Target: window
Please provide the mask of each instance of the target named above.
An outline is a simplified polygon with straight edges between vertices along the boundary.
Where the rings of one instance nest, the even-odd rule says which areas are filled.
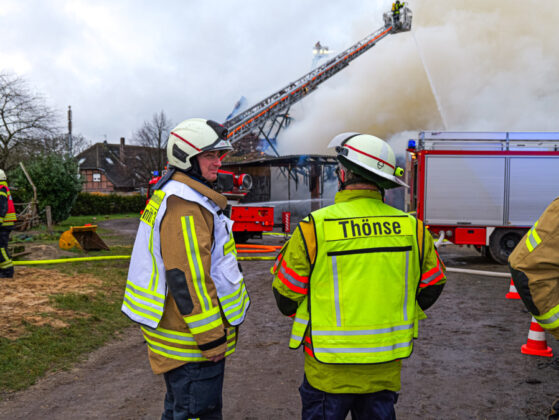
[[[93,182],[100,182],[101,180],[101,174],[99,173],[93,173]]]

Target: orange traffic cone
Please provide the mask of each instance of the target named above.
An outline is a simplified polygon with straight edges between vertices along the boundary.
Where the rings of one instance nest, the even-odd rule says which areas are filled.
[[[510,288],[509,286],[509,291],[506,296],[507,299],[521,299],[513,282],[512,278],[511,277]]]
[[[530,328],[528,336],[527,343],[521,347],[521,353],[531,355],[549,357],[553,357],[552,349],[547,346],[544,330],[534,318],[532,316]]]

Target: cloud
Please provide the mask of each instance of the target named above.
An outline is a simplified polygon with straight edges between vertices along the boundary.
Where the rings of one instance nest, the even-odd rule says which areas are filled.
[[[241,3],[213,0],[202,2],[175,0],[158,3],[145,0],[96,1],[76,0],[54,0],[47,2],[27,0],[0,0],[0,68],[24,76],[63,117],[68,105],[72,105],[75,131],[93,140],[115,142],[122,136],[128,137],[156,112],[164,110],[174,123],[196,115],[222,121],[242,94],[252,105],[310,70],[312,45],[318,40],[338,52],[382,26],[382,11],[389,9],[391,1],[374,2],[359,0],[340,2],[312,0],[257,1],[249,0]],[[496,130],[556,130],[554,112],[558,104],[558,51],[557,8],[545,7],[545,14],[535,0],[467,0],[425,0],[410,2],[414,13],[414,34],[428,66],[449,129]],[[294,107],[295,124],[279,136],[281,149],[289,153],[324,153],[324,145],[338,132],[361,130],[387,138],[400,131],[443,128],[443,123],[415,41],[410,33],[389,36]]]

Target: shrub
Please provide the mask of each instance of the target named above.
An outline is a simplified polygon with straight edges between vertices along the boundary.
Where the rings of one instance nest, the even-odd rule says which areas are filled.
[[[81,180],[79,175],[77,162],[72,158],[55,154],[48,154],[36,158],[24,165],[37,190],[38,212],[43,213],[46,206],[51,206],[52,219],[55,223],[60,222],[68,218],[76,197],[82,186]],[[33,190],[21,168],[20,166],[9,174],[9,184],[17,188],[16,197],[19,202],[30,202],[33,197]]]
[[[129,195],[108,194],[104,195],[92,193],[86,193],[79,193],[71,213],[73,216],[86,215],[109,214],[139,212],[145,207],[146,201],[145,196],[139,194]]]

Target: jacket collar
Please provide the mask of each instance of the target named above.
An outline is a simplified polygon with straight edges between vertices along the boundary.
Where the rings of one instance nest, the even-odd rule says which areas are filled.
[[[203,195],[207,197],[219,206],[221,210],[225,209],[227,205],[227,198],[221,194],[213,190],[207,186],[184,173],[178,171],[173,174],[171,179],[185,184],[196,191]]]
[[[339,203],[357,199],[365,198],[382,200],[382,196],[380,191],[364,189],[357,190],[343,190],[336,193],[335,198],[335,203]]]

